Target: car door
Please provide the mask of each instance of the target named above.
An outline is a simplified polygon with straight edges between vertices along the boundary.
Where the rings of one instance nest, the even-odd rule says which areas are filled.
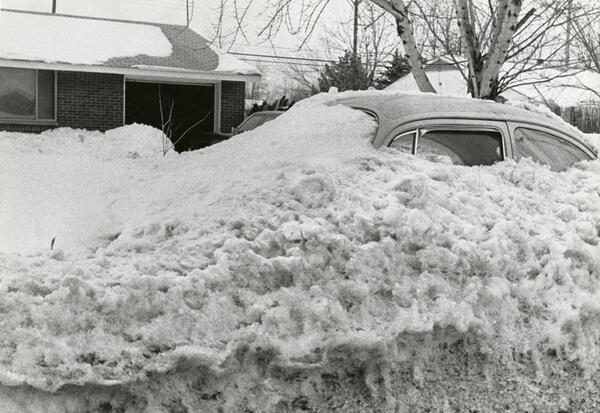
[[[539,125],[520,122],[509,122],[509,128],[515,152],[515,161],[524,158],[530,158],[539,163],[547,165],[554,171],[563,171],[569,168],[578,162],[593,159],[593,153],[575,138],[567,135],[559,131]]]
[[[427,159],[468,166],[487,165],[512,157],[512,151],[506,122],[481,119],[426,119],[419,121],[413,122],[397,127],[388,134],[385,145],[401,151],[414,154]]]

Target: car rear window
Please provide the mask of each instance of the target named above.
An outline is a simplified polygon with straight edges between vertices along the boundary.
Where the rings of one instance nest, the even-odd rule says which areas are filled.
[[[526,128],[517,128],[515,131],[515,141],[518,152],[518,159],[525,157],[530,158],[537,162],[548,165],[555,171],[562,171],[567,169],[577,162],[591,159],[583,151],[565,140],[553,135],[537,130]]]

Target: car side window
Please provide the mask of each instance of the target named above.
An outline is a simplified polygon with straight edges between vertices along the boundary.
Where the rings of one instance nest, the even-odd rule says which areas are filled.
[[[412,130],[411,132],[407,132],[402,134],[395,137],[389,145],[389,147],[399,150],[399,151],[411,154],[414,153],[413,148],[414,142],[417,132]]]
[[[502,141],[502,137],[501,133],[493,131],[463,130],[439,130],[427,131],[425,129],[418,139],[416,155],[422,157],[435,160],[448,160],[453,164],[470,166],[489,165],[503,160]]]
[[[515,130],[515,142],[518,153],[518,159],[526,157],[530,158],[537,162],[548,165],[555,171],[563,171],[567,169],[577,162],[590,159],[587,154],[575,146],[563,139],[545,132],[527,128],[520,127]]]

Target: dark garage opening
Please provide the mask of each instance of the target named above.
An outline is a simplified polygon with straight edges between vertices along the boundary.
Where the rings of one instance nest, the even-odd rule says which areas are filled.
[[[213,133],[214,127],[214,86],[177,84],[150,83],[146,82],[126,81],[126,124],[140,123],[152,126],[165,131],[175,146],[175,150],[179,152],[198,149],[209,145],[219,136]],[[168,124],[169,116],[171,120],[171,125]],[[161,104],[162,106],[162,121],[161,118]]]

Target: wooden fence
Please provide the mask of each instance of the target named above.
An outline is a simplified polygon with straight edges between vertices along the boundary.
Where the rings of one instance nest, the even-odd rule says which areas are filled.
[[[564,108],[561,114],[562,118],[569,123],[575,126],[583,132],[588,133],[600,133],[600,103],[588,103],[573,107]]]

